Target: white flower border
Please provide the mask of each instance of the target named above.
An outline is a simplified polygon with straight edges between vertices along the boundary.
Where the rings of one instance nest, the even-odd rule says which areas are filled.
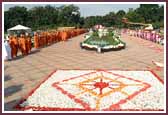
[[[116,45],[110,45],[102,47],[100,48],[103,49],[108,49],[117,48],[124,47],[124,44],[120,43]],[[97,45],[91,45],[84,43],[82,43],[82,46],[85,47],[85,46],[90,48],[94,48],[98,49],[100,47]]]

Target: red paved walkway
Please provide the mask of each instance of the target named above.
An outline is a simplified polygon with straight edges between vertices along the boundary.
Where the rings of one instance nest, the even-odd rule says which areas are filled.
[[[5,110],[13,110],[12,107],[19,101],[22,96],[24,96],[51,72],[56,69],[133,69],[131,70],[138,69],[145,69],[149,68],[153,69],[157,67],[152,63],[152,60],[157,61],[163,63],[164,53],[152,48],[158,48],[163,49],[163,46],[153,43],[149,41],[136,38],[125,35],[120,36],[125,43],[126,41],[126,49],[121,50],[117,51],[106,52],[101,54],[94,51],[81,50],[79,43],[84,40],[83,35],[80,35],[66,42],[60,42],[44,48],[34,51],[29,55],[23,58],[12,60],[14,61],[5,62],[5,74],[4,78],[5,82],[4,84],[5,92],[4,90],[5,96]],[[163,80],[163,67],[159,70],[154,70]]]

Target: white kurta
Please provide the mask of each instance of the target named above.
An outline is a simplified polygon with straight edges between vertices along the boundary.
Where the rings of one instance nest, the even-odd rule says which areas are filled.
[[[4,60],[12,59],[11,56],[11,48],[8,42],[6,41],[4,44],[4,49],[3,47],[4,51]]]

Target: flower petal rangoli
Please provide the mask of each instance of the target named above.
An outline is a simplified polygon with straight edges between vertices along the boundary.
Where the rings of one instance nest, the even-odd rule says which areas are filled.
[[[37,107],[43,110],[42,108],[51,108],[47,110],[62,110],[69,111],[74,110],[79,111],[77,110],[86,111],[108,111],[131,110],[163,110],[163,105],[164,107],[163,100],[163,84],[157,79],[154,76],[150,71],[107,71],[101,70],[97,71],[71,70],[58,70],[58,72],[54,74],[38,88],[33,94],[28,97],[28,99],[20,104],[21,108],[36,108],[35,110],[39,110],[35,107]],[[152,106],[148,98],[152,98],[158,101],[156,102],[158,103],[152,102],[156,104]],[[156,95],[156,92],[160,94],[160,97]],[[153,83],[158,84],[157,88]],[[76,71],[76,74],[71,74]]]

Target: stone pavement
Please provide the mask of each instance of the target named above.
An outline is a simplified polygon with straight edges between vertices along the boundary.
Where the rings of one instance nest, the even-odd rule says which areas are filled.
[[[11,61],[5,61],[4,66],[4,105],[5,111],[10,110],[14,110],[13,107],[18,103],[21,98],[25,96],[45,78],[53,71],[56,69],[129,69],[133,70],[137,69],[141,70],[146,69],[154,69],[155,71],[160,77],[162,79],[164,78],[163,69],[155,69],[156,66],[151,61],[157,61],[163,63],[164,59],[164,53],[151,48],[155,47],[163,49],[163,46],[153,43],[149,41],[133,37],[128,36],[124,34],[120,37],[127,45],[125,49],[118,51],[114,51],[102,53],[98,53],[94,51],[88,51],[84,49],[81,49],[79,43],[84,40],[84,34],[73,38],[66,42],[62,42],[56,43],[50,46],[36,50],[33,50],[31,54],[27,56],[23,57],[19,56],[18,58]]]

